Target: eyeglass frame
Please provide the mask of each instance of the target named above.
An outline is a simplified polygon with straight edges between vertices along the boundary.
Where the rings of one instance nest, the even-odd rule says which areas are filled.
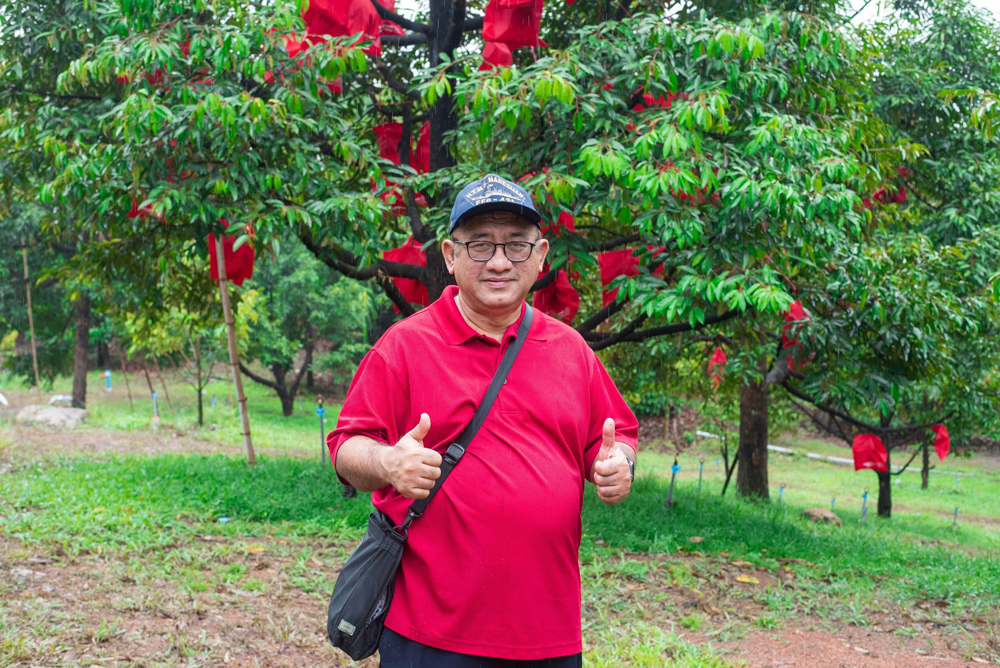
[[[503,247],[503,252],[506,259],[512,263],[519,263],[527,261],[533,253],[537,243],[518,240],[502,243],[496,243],[486,240],[480,239],[469,242],[461,241],[452,239],[452,243],[466,245],[468,254],[471,260],[478,262],[489,262],[495,255],[497,247]],[[489,257],[482,259],[474,258],[469,251],[468,245],[477,243],[487,243],[493,245],[493,249]],[[515,244],[525,244],[529,246],[530,250],[528,254],[524,259],[516,260],[510,258],[506,251],[506,245]]]

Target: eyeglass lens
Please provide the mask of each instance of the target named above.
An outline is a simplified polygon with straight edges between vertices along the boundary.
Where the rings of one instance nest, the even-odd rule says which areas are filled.
[[[485,241],[476,241],[467,244],[468,251],[471,258],[478,261],[488,261],[493,257],[497,246],[502,246],[507,259],[513,262],[518,262],[527,260],[531,253],[532,249],[532,243],[518,241],[501,244]]]

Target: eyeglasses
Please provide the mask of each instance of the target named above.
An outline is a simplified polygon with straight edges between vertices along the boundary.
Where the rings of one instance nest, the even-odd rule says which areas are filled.
[[[523,262],[529,258],[536,244],[523,241],[516,241],[499,244],[487,241],[477,241],[469,242],[455,241],[453,243],[466,245],[470,259],[480,262],[488,262],[494,255],[497,247],[503,247],[503,251],[507,259],[512,262]]]

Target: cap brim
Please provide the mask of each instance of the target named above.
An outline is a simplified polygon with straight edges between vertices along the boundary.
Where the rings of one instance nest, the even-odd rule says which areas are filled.
[[[480,214],[492,211],[506,211],[518,214],[522,216],[540,228],[541,226],[541,216],[535,209],[511,202],[486,202],[472,207],[466,211],[451,225],[450,230],[454,230],[456,227],[460,226],[470,218]]]

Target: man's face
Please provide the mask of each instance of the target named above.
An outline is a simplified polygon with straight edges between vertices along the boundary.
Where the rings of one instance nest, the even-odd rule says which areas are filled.
[[[493,243],[528,242],[536,244],[527,260],[520,262],[510,262],[502,247],[497,247],[492,257],[484,262],[471,259],[467,244],[445,240],[442,249],[448,271],[454,275],[464,301],[477,312],[503,315],[520,306],[538,276],[548,250],[548,241],[541,239],[537,226],[519,215],[502,213],[498,215],[484,215],[473,217],[455,230],[452,237],[460,242],[488,241]]]

